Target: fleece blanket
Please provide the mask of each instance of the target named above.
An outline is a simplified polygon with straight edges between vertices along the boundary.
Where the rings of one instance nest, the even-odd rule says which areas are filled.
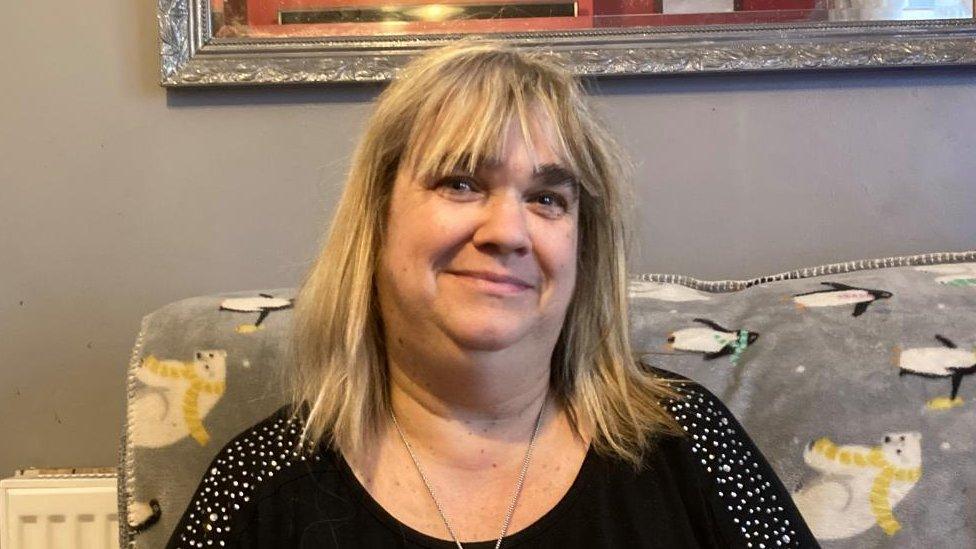
[[[702,281],[679,275],[649,274],[634,276],[630,282],[632,343],[644,362],[688,376],[707,387],[731,408],[785,483],[815,535],[825,548],[976,547],[976,252],[933,254],[833,264],[741,281]],[[288,331],[293,288],[198,297],[170,304],[144,317],[128,368],[126,426],[121,447],[120,482],[120,536],[123,547],[161,547],[166,543],[212,457],[235,435],[271,413],[286,401],[281,375],[288,360]]]

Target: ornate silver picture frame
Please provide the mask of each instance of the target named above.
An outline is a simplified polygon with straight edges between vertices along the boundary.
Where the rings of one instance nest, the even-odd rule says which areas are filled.
[[[516,43],[521,47],[542,49],[558,57],[578,74],[592,76],[868,68],[955,65],[976,65],[976,19],[951,20],[788,23],[692,26],[664,26],[507,32],[481,35]],[[437,46],[472,33],[414,34],[363,36],[260,37],[215,35],[211,0],[157,0],[161,48],[161,85],[177,87],[388,81],[405,62],[424,49]]]

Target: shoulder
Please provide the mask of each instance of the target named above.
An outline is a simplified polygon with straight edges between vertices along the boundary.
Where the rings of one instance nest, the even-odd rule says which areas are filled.
[[[819,547],[799,513],[788,491],[763,454],[731,411],[718,397],[705,387],[685,377],[666,370],[651,368],[654,373],[667,381],[677,396],[663,400],[664,406],[685,434],[686,443],[680,445],[685,459],[693,464],[703,480],[702,485],[726,537],[735,541],[735,546],[755,547],[755,539],[770,540],[776,547]]]
[[[644,364],[646,369],[667,385],[674,395],[663,399],[659,402],[681,428],[696,440],[703,435],[714,435],[718,434],[733,435],[735,430],[732,425],[741,429],[732,413],[722,401],[707,388],[693,380],[674,372]],[[714,431],[718,424],[726,428],[721,434]]]
[[[285,406],[260,422],[243,431],[223,447],[207,468],[181,520],[170,539],[168,547],[233,546],[240,518],[248,513],[256,496],[260,490],[295,468],[296,464],[320,461],[322,457],[320,451],[313,454],[302,450],[300,445],[303,423],[302,415],[293,413],[293,407]]]
[[[680,374],[654,367],[647,368],[667,385],[674,395],[662,399],[660,403],[683,433],[687,441],[686,447],[697,461],[706,467],[706,472],[712,474],[730,469],[733,464],[742,465],[755,452],[746,446],[751,446],[751,441],[739,422],[725,404],[706,387]]]
[[[744,472],[754,469],[758,452],[745,430],[734,415],[722,401],[708,389],[698,383],[677,374],[658,370],[668,381],[676,396],[663,400],[662,404],[686,436],[687,443],[686,447],[694,460],[703,466],[709,479],[720,485],[740,480]]]

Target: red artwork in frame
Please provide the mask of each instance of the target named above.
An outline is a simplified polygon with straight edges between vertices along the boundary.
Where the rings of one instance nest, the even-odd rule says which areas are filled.
[[[345,0],[224,0],[223,5],[224,19],[232,27],[246,27],[246,34],[232,30],[217,35],[231,36],[244,34],[250,36],[363,36],[417,34],[515,32],[525,31],[582,29],[593,28],[593,0],[572,0],[561,3],[572,8],[573,15],[565,16],[448,19],[431,17],[427,20],[402,20],[281,24],[279,16],[283,13],[298,11],[357,9],[387,10],[393,7],[402,10],[418,9],[432,11],[431,7],[446,8],[480,5],[522,7],[534,5],[554,5],[550,0],[491,1],[477,4],[467,0],[446,0],[436,4],[423,0],[394,0],[395,4],[388,2]]]
[[[212,9],[218,20],[214,30],[216,36],[282,37],[361,36],[460,33],[476,33],[571,30],[622,27],[696,25],[724,25],[805,21],[822,21],[827,19],[826,0],[447,0],[433,4],[426,0],[289,0],[212,0]],[[456,17],[438,17],[437,10],[443,13],[460,8],[469,9],[473,6],[515,10],[554,4],[568,5],[571,13],[552,16],[519,17],[510,15],[494,16],[463,14]],[[433,12],[433,17],[406,17],[378,20],[374,17],[357,20],[349,13],[388,12]],[[295,13],[331,14],[333,21],[325,22],[283,21],[282,15]],[[702,6],[701,11],[691,12],[673,9],[677,2],[692,2]]]

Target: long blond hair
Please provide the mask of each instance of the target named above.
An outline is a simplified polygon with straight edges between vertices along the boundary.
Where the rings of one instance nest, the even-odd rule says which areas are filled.
[[[616,143],[591,112],[579,81],[545,56],[490,42],[467,40],[429,52],[413,61],[381,95],[354,156],[348,178],[325,242],[297,297],[294,318],[294,405],[306,413],[304,439],[313,444],[324,442],[342,453],[357,455],[389,419],[389,386],[382,320],[379,313],[374,280],[394,180],[401,169],[424,177],[439,176],[463,163],[470,170],[499,150],[509,122],[518,121],[528,144],[529,118],[540,112],[553,122],[552,145],[580,181],[577,283],[551,361],[550,390],[579,434],[588,434],[596,451],[639,467],[655,433],[675,430],[675,424],[661,403],[664,398],[675,396],[666,383],[641,365],[630,349],[626,287],[626,163]]]

